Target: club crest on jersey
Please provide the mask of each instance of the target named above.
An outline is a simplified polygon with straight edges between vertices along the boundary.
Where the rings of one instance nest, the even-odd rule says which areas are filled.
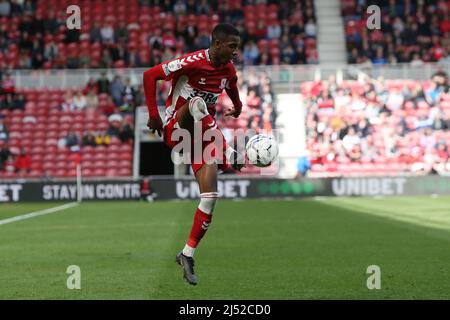
[[[198,83],[204,85],[206,84],[206,78],[200,78],[200,79]]]

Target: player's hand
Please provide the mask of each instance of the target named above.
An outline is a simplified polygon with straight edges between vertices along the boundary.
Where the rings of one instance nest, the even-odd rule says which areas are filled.
[[[233,116],[234,118],[238,118],[241,113],[241,110],[239,110],[235,108],[229,108],[227,112],[226,111],[225,116]]]
[[[161,133],[163,129],[162,119],[159,117],[156,119],[149,118],[148,122],[147,123],[148,128],[151,130],[153,134],[155,134],[155,130],[160,137],[161,137]]]

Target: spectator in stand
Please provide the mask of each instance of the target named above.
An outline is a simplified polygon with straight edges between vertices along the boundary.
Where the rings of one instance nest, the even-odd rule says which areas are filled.
[[[124,97],[126,98],[134,101],[135,95],[136,95],[136,91],[134,87],[131,83],[131,79],[130,78],[126,78],[124,90]]]
[[[122,81],[120,76],[116,75],[110,85],[110,91],[109,91],[114,103],[117,107],[122,105],[123,101],[123,97],[125,92],[125,87]]]
[[[305,25],[305,33],[306,37],[316,38],[316,25],[313,20],[314,19],[309,19]]]
[[[12,154],[9,149],[7,144],[6,143],[2,145],[0,149],[0,171],[4,169],[4,164],[11,155],[12,157]]]
[[[119,111],[123,113],[134,113],[135,107],[135,103],[133,97],[129,95],[125,95],[123,99],[123,101],[122,105],[118,107]]]
[[[118,121],[112,121],[109,126],[109,127],[106,132],[107,135],[113,137],[118,137],[120,136],[121,128],[120,129],[121,123]]]
[[[249,109],[249,116],[259,115],[261,114],[261,110],[260,110],[262,102],[260,97],[257,95],[255,90],[250,90],[247,97],[247,106]]]
[[[86,97],[83,95],[82,90],[78,90],[74,96],[73,99],[74,110],[81,110],[85,108],[87,104]]]
[[[258,46],[252,41],[254,40],[249,40],[245,45],[243,51],[244,66],[245,65],[255,65],[257,59],[259,55],[259,51]]]
[[[95,89],[91,88],[87,94],[86,97],[86,108],[88,108],[97,109],[99,102],[97,94],[95,93]]]
[[[126,55],[125,60],[125,64],[130,68],[138,68],[142,66],[142,64],[141,59],[139,55],[136,51],[135,49],[130,49],[128,54]]]
[[[267,39],[279,39],[281,36],[281,27],[279,23],[274,21],[268,26],[267,31]]]
[[[449,154],[448,149],[445,143],[445,141],[444,141],[437,144],[437,156],[441,162],[447,162],[449,159]]]
[[[32,65],[34,69],[42,69],[43,66],[45,62],[45,60],[42,54],[41,53],[37,53],[37,54],[33,56],[32,61]]]
[[[51,40],[45,44],[43,52],[44,58],[45,60],[50,61],[54,60],[57,56],[58,56],[59,52],[58,48],[53,38],[51,38]]]
[[[95,141],[96,145],[103,145],[107,146],[108,145],[111,143],[111,139],[110,135],[109,135],[105,133],[97,133],[95,137]]]
[[[12,109],[23,110],[25,109],[26,99],[24,95],[22,94],[18,94],[14,96],[12,103]]]
[[[9,1],[5,0],[0,0],[0,16],[1,16],[5,17],[10,16],[11,12],[11,5]]]
[[[176,40],[173,33],[170,29],[166,29],[165,31],[164,29],[164,34],[162,38],[162,47],[165,48],[169,47],[171,48],[175,48],[176,46]]]
[[[70,90],[66,92],[64,96],[64,101],[61,105],[61,109],[64,111],[73,111],[75,108],[74,99],[72,91],[71,92]]]
[[[114,31],[114,30],[111,23],[110,22],[106,22],[100,30],[101,38],[102,42],[105,44],[111,44],[113,43],[115,38]]]
[[[360,138],[356,133],[354,128],[353,127],[349,127],[348,132],[344,137],[342,140],[343,144],[344,147],[347,152],[350,152],[353,148],[361,143],[361,139]]]
[[[152,35],[149,39],[149,47],[153,49],[162,50],[163,48],[162,31],[160,28],[156,28]]]
[[[103,48],[102,53],[101,60],[100,62],[102,67],[105,68],[111,68],[113,64],[113,60],[111,56],[110,50],[106,49],[108,48]]]
[[[13,95],[15,92],[15,82],[10,73],[8,72],[6,72],[3,77],[3,79],[1,83],[1,92],[5,95]]]
[[[12,107],[13,100],[12,95],[5,95],[0,97],[0,109],[3,109],[10,110]]]
[[[105,72],[102,72],[100,77],[97,82],[98,86],[98,92],[99,94],[104,93],[110,93],[110,82]]]
[[[96,146],[95,135],[91,132],[85,132],[85,133],[82,138],[82,145],[85,146]]]
[[[435,82],[432,82],[429,89],[425,92],[425,97],[427,102],[432,106],[433,106],[440,100],[441,90],[440,90]]]
[[[1,29],[0,28],[0,53],[5,54],[8,52],[9,46],[8,40],[6,35],[2,35],[1,33],[6,32],[7,32],[6,30],[4,31]],[[4,26],[1,26],[1,28],[5,28]]]
[[[94,78],[90,78],[88,82],[83,90],[83,94],[87,95],[90,91],[94,91],[92,92],[96,94],[98,93],[98,84]]]
[[[127,50],[125,47],[124,43],[120,42],[118,42],[118,43],[110,47],[110,51],[111,57],[114,62],[119,61],[117,60],[125,61],[126,57],[128,54]]]
[[[423,129],[423,134],[420,138],[420,146],[425,149],[434,148],[436,144],[436,138],[433,133],[432,128],[428,127],[427,127]]]
[[[419,53],[414,53],[413,56],[412,61],[411,59],[410,65],[414,67],[420,67],[424,65],[424,62],[421,57]]]
[[[363,139],[364,139],[371,133],[370,126],[367,121],[367,119],[363,118],[365,119],[360,120],[358,124],[356,129],[359,137]]]
[[[46,34],[51,34],[55,35],[58,31],[59,27],[62,23],[56,18],[55,11],[53,8],[49,8],[47,12],[47,16],[45,20],[44,18],[43,25],[45,35]]]
[[[128,31],[126,23],[124,21],[120,21],[118,26],[115,32],[116,37],[118,42],[124,41],[125,42],[129,41],[128,40]]]
[[[442,92],[448,93],[449,91],[449,79],[447,73],[443,71],[438,71],[432,77],[432,81],[436,84],[439,91]]]
[[[0,141],[4,141],[4,142],[8,140],[9,136],[9,132],[5,124],[4,125],[4,120],[3,116],[0,115]]]
[[[65,37],[64,42],[67,44],[71,43],[75,43],[79,42],[81,33],[80,30],[76,29],[70,29],[66,28],[65,33]]]
[[[70,149],[71,149],[76,146],[78,146],[80,142],[79,139],[78,135],[75,132],[71,131],[64,137],[65,142],[65,146]]]
[[[119,138],[123,144],[133,139],[134,137],[133,129],[129,123],[123,122],[123,123],[120,129],[119,136]]]
[[[392,111],[401,109],[402,105],[403,107],[404,100],[404,96],[402,92],[399,89],[395,88],[389,93],[388,98],[386,102],[386,106]]]
[[[199,36],[196,38],[195,43],[195,49],[198,50],[202,49],[210,47],[209,46],[210,40],[209,36],[210,37],[209,33],[205,30],[199,32]]]
[[[30,172],[31,168],[31,157],[26,151],[24,148],[22,148],[20,154],[15,158],[14,165],[16,173],[26,173]]]
[[[267,35],[267,27],[264,22],[265,21],[258,21],[257,24],[257,28],[256,26],[255,36],[257,40],[266,39]]]
[[[91,28],[91,29],[89,33],[90,42],[92,43],[97,42],[101,42],[102,40],[101,28],[100,24],[98,20],[96,20],[95,19],[94,24]]]
[[[14,156],[11,154],[3,163],[3,171],[8,172],[14,173],[16,169],[15,170],[14,161]]]

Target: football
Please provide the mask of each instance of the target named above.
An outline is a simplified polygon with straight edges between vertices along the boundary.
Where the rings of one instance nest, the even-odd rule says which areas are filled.
[[[257,134],[249,139],[246,145],[246,151],[247,157],[250,163],[256,166],[261,167],[267,167],[271,165],[278,155],[278,145],[274,137],[264,134]]]

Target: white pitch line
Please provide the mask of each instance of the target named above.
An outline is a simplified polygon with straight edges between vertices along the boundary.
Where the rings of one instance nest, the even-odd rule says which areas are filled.
[[[33,212],[27,214],[16,216],[9,218],[1,220],[0,221],[0,225],[2,225],[14,222],[31,218],[56,212],[70,208],[77,206],[79,203],[75,202],[71,202],[73,203],[70,203],[55,207],[42,210]]]

